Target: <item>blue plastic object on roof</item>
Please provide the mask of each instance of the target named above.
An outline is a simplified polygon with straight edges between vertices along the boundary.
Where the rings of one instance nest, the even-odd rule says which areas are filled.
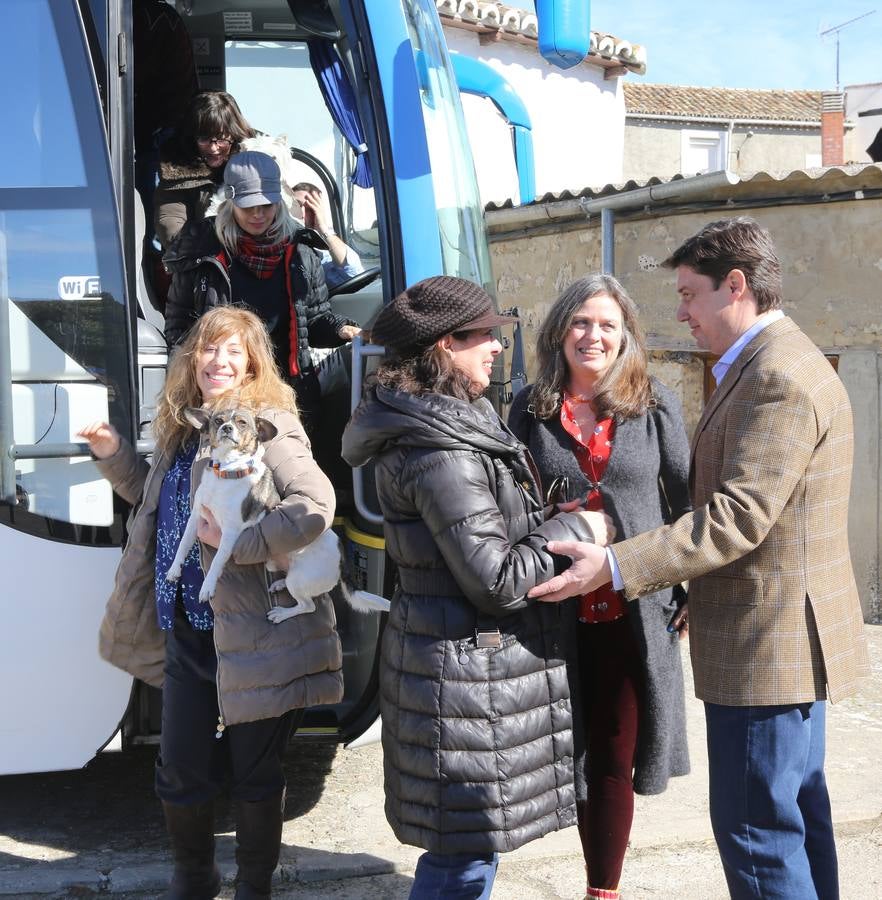
[[[590,45],[590,0],[536,0],[535,4],[538,22],[538,39],[539,51],[543,58],[557,67],[566,69],[581,63],[588,53]]]

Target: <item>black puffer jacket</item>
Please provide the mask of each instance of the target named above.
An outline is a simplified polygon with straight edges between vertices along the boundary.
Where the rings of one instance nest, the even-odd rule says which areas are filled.
[[[211,217],[197,222],[189,222],[164,255],[163,262],[173,278],[165,313],[165,336],[170,346],[179,342],[198,318],[210,308],[230,304],[231,286],[229,275],[217,256],[223,249],[214,229],[215,218]],[[318,233],[305,227],[293,236],[296,247],[290,268],[290,282],[295,299],[298,341],[297,356],[301,374],[313,368],[308,347],[338,347],[346,342],[337,334],[343,325],[356,323],[332,312],[319,256],[312,247],[325,247]]]
[[[376,458],[376,481],[388,552],[398,567],[399,581],[382,644],[380,679],[387,817],[398,839],[439,854],[510,851],[537,837],[575,823],[572,723],[558,605],[528,602],[525,592],[554,574],[557,560],[543,548],[547,540],[591,540],[582,519],[569,513],[544,522],[540,491],[522,446],[483,399],[471,404],[434,393],[420,397],[375,386],[366,395],[343,434],[343,457],[356,467]],[[497,633],[499,646],[482,647],[481,633]]]

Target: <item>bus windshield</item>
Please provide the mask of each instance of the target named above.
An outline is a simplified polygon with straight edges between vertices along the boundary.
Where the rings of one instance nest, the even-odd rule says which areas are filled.
[[[435,194],[443,268],[446,274],[467,278],[490,288],[492,278],[481,203],[458,90],[432,0],[402,0],[411,38],[420,88],[420,95]]]

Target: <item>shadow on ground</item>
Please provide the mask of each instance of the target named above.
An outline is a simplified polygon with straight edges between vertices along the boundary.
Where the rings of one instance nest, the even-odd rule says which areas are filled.
[[[156,747],[140,746],[118,753],[102,753],[81,771],[0,777],[0,894],[9,892],[7,885],[24,884],[27,876],[39,874],[40,884],[51,885],[52,870],[57,870],[59,890],[65,885],[64,879],[79,870],[84,876],[100,872],[115,873],[126,867],[135,869],[168,864],[168,847],[160,806],[152,788]],[[287,755],[285,765],[288,787],[285,818],[289,821],[308,814],[320,799],[338,748],[335,742],[293,742]],[[287,847],[282,852],[290,862],[285,871],[294,881],[307,861],[311,870],[351,872],[353,876],[391,870],[391,863],[371,857],[334,860],[351,854],[325,854],[327,860],[301,858],[299,848]],[[235,828],[230,804],[225,796],[217,804],[215,829],[218,834],[233,832]],[[221,836],[218,841],[218,859],[232,861],[235,839]],[[317,851],[302,851],[309,856]]]

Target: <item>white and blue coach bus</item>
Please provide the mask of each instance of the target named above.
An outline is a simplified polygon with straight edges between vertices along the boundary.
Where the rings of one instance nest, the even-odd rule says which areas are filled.
[[[145,216],[134,185],[133,0],[3,0],[0,60],[4,130],[0,143],[0,596],[0,775],[83,767],[109,740],[151,740],[158,728],[158,695],[98,658],[97,631],[120,554],[127,511],[102,479],[76,435],[83,422],[105,418],[149,453],[149,425],[165,369],[161,292],[143,262]],[[492,286],[482,211],[459,98],[459,88],[491,97],[511,123],[523,199],[533,199],[528,117],[501,79],[463,60],[450,60],[434,0],[177,0],[176,7],[191,40],[201,89],[226,89],[236,97],[248,121],[268,135],[287,135],[294,164],[329,197],[336,231],[359,252],[368,271],[336,291],[334,307],[363,324],[406,284],[436,273],[457,275]],[[340,705],[307,711],[299,733],[332,735],[352,743],[376,724],[376,652],[383,617],[359,615],[339,608],[346,692]],[[370,590],[390,595],[380,520],[371,503],[370,473],[355,480],[348,470],[338,475],[340,528],[357,575]],[[588,48],[587,0],[537,0],[541,40],[550,59],[564,66],[581,60]],[[325,370],[351,374],[352,389],[328,393],[325,412],[342,430],[362,371],[362,348],[355,347],[354,360],[330,359]],[[500,366],[501,394],[511,391]]]

